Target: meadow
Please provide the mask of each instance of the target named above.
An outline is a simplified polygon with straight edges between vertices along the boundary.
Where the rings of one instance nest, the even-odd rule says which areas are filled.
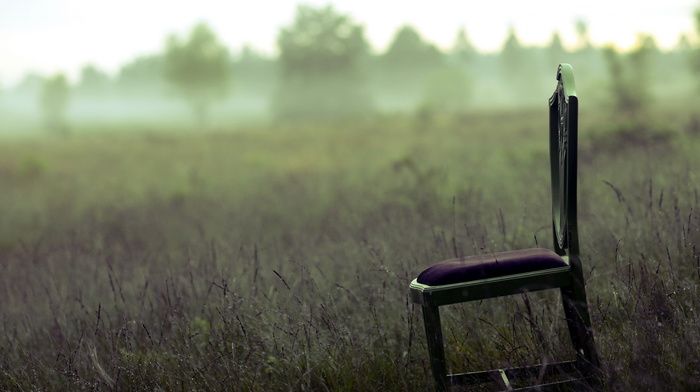
[[[358,121],[213,129],[206,132],[153,130],[76,132],[71,138],[3,136],[0,147],[0,391],[68,390],[239,391],[420,391],[433,389],[420,310],[408,301],[408,283],[426,266],[451,257],[551,244],[546,103],[541,108],[512,111],[492,110],[458,116],[384,116]],[[700,202],[700,134],[687,106],[653,113],[654,121],[626,123],[582,106],[579,201],[581,246],[596,341],[609,391],[697,391],[700,387]],[[449,365],[460,371],[536,361],[543,357],[573,358],[556,291],[468,304],[444,309]]]

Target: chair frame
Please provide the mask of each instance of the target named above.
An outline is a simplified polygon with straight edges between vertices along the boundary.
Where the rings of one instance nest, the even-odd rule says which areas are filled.
[[[431,286],[419,283],[414,279],[410,285],[410,294],[412,302],[422,307],[432,370],[438,391],[445,391],[452,386],[498,381],[505,389],[512,390],[510,380],[522,377],[570,373],[577,373],[582,377],[531,387],[537,390],[549,390],[558,388],[561,384],[575,382],[587,384],[595,389],[600,383],[599,360],[595,348],[591,322],[588,310],[582,264],[580,259],[577,219],[577,175],[578,99],[576,93],[572,67],[568,64],[560,64],[557,71],[557,88],[549,100],[549,138],[551,174],[552,216],[554,250],[569,266],[445,285]],[[549,289],[560,288],[564,311],[572,343],[576,353],[576,360],[508,369],[500,369],[458,374],[447,374],[439,306]]]

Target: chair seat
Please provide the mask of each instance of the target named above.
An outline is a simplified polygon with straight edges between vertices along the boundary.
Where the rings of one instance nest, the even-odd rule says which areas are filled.
[[[527,249],[464,257],[448,260],[432,265],[418,275],[417,282],[424,285],[433,286],[461,283],[510,275],[538,271],[553,268],[568,266],[567,261],[550,249],[533,248]]]

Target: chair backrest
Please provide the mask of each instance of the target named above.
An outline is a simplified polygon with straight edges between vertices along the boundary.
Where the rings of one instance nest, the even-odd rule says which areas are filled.
[[[560,64],[557,73],[557,87],[549,101],[550,121],[550,148],[552,213],[555,251],[561,255],[578,255],[579,250],[578,241],[577,214],[577,161],[578,139],[578,100],[575,89],[573,70],[570,64]]]

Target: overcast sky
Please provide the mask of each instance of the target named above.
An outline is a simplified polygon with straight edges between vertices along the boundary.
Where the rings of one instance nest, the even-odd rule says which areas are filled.
[[[236,53],[245,43],[271,55],[276,52],[275,38],[280,27],[291,24],[298,0],[198,0],[194,1],[160,0],[0,0],[0,82],[4,85],[14,84],[29,71],[46,75],[63,71],[74,79],[82,65],[94,64],[112,74],[118,71],[119,67],[139,55],[152,54],[162,50],[167,36],[172,33],[184,34],[199,20],[208,23],[218,35],[222,42]],[[677,42],[680,33],[694,33],[693,11],[700,6],[700,0],[597,0],[577,1],[555,0],[422,0],[385,1],[379,0],[336,0],[330,1],[308,0],[305,4],[333,4],[336,10],[351,15],[353,20],[364,25],[367,37],[376,50],[384,50],[400,25],[411,24],[428,40],[444,48],[450,47],[459,28],[464,26],[471,41],[482,51],[494,51],[500,47],[510,26],[514,27],[523,42],[531,44],[545,44],[554,31],[559,31],[567,45],[575,45],[574,21],[581,19],[588,24],[591,37],[595,44],[614,42],[624,48],[632,45],[638,33],[653,33],[661,46],[670,46]]]

